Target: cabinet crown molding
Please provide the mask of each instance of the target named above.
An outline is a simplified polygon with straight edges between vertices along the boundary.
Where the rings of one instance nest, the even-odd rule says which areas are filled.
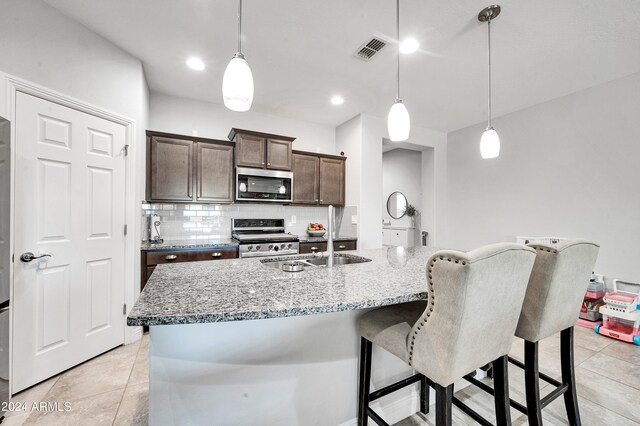
[[[269,139],[275,139],[287,141],[293,141],[297,138],[293,137],[285,136],[267,133],[255,131],[236,128],[232,128],[228,136],[229,141],[233,141],[237,134],[253,135],[254,136],[263,137]]]

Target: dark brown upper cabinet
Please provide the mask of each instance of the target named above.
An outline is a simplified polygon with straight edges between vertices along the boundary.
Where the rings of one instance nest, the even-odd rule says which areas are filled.
[[[289,171],[292,170],[292,143],[295,138],[264,133],[240,129],[232,128],[228,138],[236,143],[236,166]]]
[[[202,142],[196,142],[196,201],[200,202],[229,203],[233,202],[234,197],[233,188],[234,181],[233,156],[234,147],[231,145]]]
[[[293,204],[312,205],[324,205],[345,206],[345,165],[346,157],[335,156],[299,151],[293,151]]]
[[[319,199],[319,157],[315,155],[310,155],[297,153],[293,153],[293,193],[292,202],[296,204],[317,204]]]
[[[342,158],[334,158],[320,157],[319,162],[320,177],[319,192],[319,204],[324,205],[345,206],[345,160]]]
[[[147,131],[147,162],[146,201],[167,202],[233,203],[234,161],[234,144],[230,142],[165,133]]]
[[[193,141],[160,136],[150,136],[147,145],[148,160],[147,167],[147,199],[154,200],[179,201],[193,201]]]

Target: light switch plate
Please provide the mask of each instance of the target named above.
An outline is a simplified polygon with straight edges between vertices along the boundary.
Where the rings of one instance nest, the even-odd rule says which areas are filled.
[[[292,214],[290,223],[292,224],[296,224],[297,219],[295,215],[293,215]]]
[[[353,225],[357,225],[358,223],[358,216],[356,215],[352,215],[351,218],[351,222]]]

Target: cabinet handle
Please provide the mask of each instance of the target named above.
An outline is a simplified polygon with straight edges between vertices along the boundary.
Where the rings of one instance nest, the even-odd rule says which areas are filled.
[[[320,202],[323,202],[322,198],[321,200],[320,198]]]
[[[267,163],[268,166],[270,166],[270,163]]]
[[[311,247],[312,252],[313,251],[317,251],[318,249],[318,247]]]
[[[212,253],[212,257],[221,257],[222,255],[222,253],[218,252],[214,252],[216,253]]]
[[[344,249],[347,247],[344,245],[339,245],[338,248],[340,249]]]
[[[173,260],[177,259],[177,256],[175,255],[167,255],[165,258],[165,259],[170,261]]]
[[[261,164],[264,165],[266,163],[262,162]]]

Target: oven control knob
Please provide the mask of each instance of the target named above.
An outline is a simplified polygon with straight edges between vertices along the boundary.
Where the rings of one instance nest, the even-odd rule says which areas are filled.
[[[268,248],[270,250],[274,249],[273,248],[273,245],[269,245]]]
[[[288,244],[287,247],[288,248],[290,248],[288,249],[292,248],[292,244]]]
[[[250,245],[247,247],[248,251],[250,251],[254,248],[252,247],[254,246]]]
[[[285,244],[281,244],[280,247],[282,249],[286,248],[285,247]]]
[[[279,249],[279,248],[276,244],[273,249],[273,250],[277,252]]]
[[[260,245],[256,245],[255,248],[255,249],[259,251],[261,247]]]

